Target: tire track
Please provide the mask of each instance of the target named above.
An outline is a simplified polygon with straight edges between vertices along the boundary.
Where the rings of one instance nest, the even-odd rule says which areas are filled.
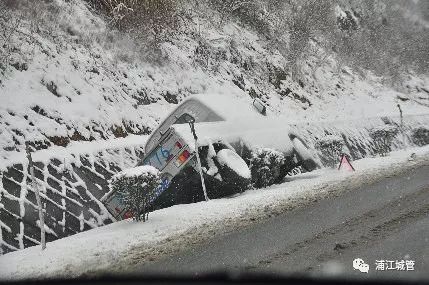
[[[311,238],[295,244],[289,247],[284,251],[276,254],[260,261],[256,265],[247,267],[246,269],[253,269],[261,267],[272,267],[272,264],[279,264],[300,263],[296,260],[305,259],[302,264],[308,263],[313,265],[308,265],[304,268],[299,268],[300,272],[303,269],[309,271],[314,270],[314,264],[319,264],[333,259],[355,248],[382,240],[398,231],[403,227],[414,221],[425,217],[429,215],[429,188],[427,187],[404,197],[399,198],[378,209],[372,210],[360,216],[348,220],[341,224],[323,231],[315,235]],[[332,242],[340,240],[343,242]]]

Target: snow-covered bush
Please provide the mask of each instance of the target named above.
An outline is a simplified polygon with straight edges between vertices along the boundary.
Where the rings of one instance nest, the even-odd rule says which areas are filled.
[[[161,181],[158,170],[154,167],[145,165],[125,170],[115,175],[112,179],[111,183],[113,191],[117,191],[120,197],[132,214],[135,220],[139,221],[141,220],[145,221],[148,217],[149,207],[149,203],[155,192],[156,188],[160,185]]]
[[[285,161],[284,153],[268,148],[256,148],[252,153],[250,166],[253,186],[257,188],[261,188],[266,187],[275,183],[279,177],[281,173],[281,168]]]
[[[428,145],[429,143],[429,129],[425,127],[420,127],[412,130],[411,139],[414,145],[421,146]]]
[[[177,20],[176,1],[172,0],[86,0],[89,2],[96,8],[105,12],[111,18],[113,23],[120,28],[126,30],[133,30],[148,36],[153,36],[155,40],[161,40],[160,36],[169,28],[174,28]]]
[[[138,1],[134,0],[98,0],[93,2],[97,3],[105,8],[111,15],[114,21],[118,22],[123,20],[127,15],[133,12],[134,8],[134,7]]]
[[[391,125],[383,125],[383,126],[372,128],[369,132],[370,136],[373,140],[374,144],[375,152],[381,155],[382,156],[384,156],[391,151],[391,147],[393,140],[399,132],[398,127]]]
[[[323,164],[331,167],[335,167],[337,163],[340,159],[340,157],[343,151],[344,146],[344,142],[342,137],[334,135],[327,135],[316,142],[315,146],[321,153],[321,159]]]

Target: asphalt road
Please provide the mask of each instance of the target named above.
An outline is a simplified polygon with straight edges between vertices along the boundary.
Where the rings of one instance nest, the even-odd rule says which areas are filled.
[[[141,266],[137,269],[137,273],[188,274],[197,275],[217,271],[259,271],[273,273],[323,275],[342,274],[347,276],[360,277],[372,276],[390,278],[402,277],[407,278],[429,278],[429,165],[402,173],[400,176],[388,177],[371,185],[343,192],[341,196],[318,201],[305,207],[291,211],[239,231],[218,237],[206,243],[171,257]],[[385,271],[376,270],[376,260],[395,261],[414,261],[414,270],[396,270],[396,264],[385,263]],[[355,258],[362,258],[369,266],[369,273],[363,273],[353,269],[352,263]],[[394,265],[395,270],[386,270]]]

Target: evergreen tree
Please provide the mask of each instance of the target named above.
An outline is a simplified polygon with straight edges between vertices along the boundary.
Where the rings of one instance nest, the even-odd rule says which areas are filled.
[[[281,168],[285,161],[285,158],[282,152],[275,150],[267,148],[259,148],[252,152],[251,163],[251,170],[252,182],[253,186],[257,188],[261,188],[266,187],[275,183],[281,172]]]
[[[149,208],[157,188],[161,183],[161,181],[158,170],[151,166],[141,166],[123,171],[113,177],[111,182],[113,191],[117,191],[120,198],[132,214],[135,220],[140,221],[146,221],[148,218]]]

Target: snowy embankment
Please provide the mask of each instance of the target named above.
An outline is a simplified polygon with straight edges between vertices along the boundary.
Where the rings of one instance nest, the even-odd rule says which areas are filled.
[[[53,146],[48,149],[33,152],[33,159],[35,163],[35,175],[45,213],[45,226],[47,230],[46,240],[51,241],[83,231],[110,223],[110,215],[99,200],[109,189],[108,180],[119,171],[135,166],[143,154],[143,146],[146,141],[146,136],[127,136],[129,137],[92,142],[72,142],[67,147]],[[33,246],[39,244],[40,238],[39,224],[35,189],[28,184],[31,180],[25,155],[16,151],[9,161],[0,160],[0,254]]]
[[[71,163],[77,163],[77,157],[84,154],[93,154],[110,149],[117,149],[144,145],[148,136],[144,135],[130,135],[124,138],[116,138],[105,140],[100,140],[95,142],[83,141],[71,142],[67,147],[57,146],[52,146],[47,149],[43,149],[32,153],[33,159],[36,162],[48,163],[53,159],[59,159],[64,162]],[[16,152],[9,152],[10,157],[6,160],[0,160],[0,171],[4,171],[15,164],[26,163],[27,161],[26,153],[16,151]]]
[[[339,193],[398,173],[410,168],[429,163],[429,146],[394,152],[388,157],[365,158],[353,162],[356,172],[341,172],[331,169],[324,169],[292,177],[289,182],[264,189],[250,190],[238,196],[185,205],[178,205],[151,213],[148,223],[139,223],[127,220],[85,232],[46,244],[47,248],[43,253],[39,247],[33,247],[10,253],[0,257],[0,279],[12,279],[54,277],[72,277],[88,273],[117,270],[121,271],[129,269],[135,263],[147,262],[208,239],[217,234],[224,233],[277,214]]]
[[[337,61],[336,56],[312,40],[309,49],[318,52],[304,61],[300,69],[303,76],[298,80],[289,69],[291,64],[284,51],[276,49],[269,35],[261,34],[236,19],[225,19],[225,15],[202,2],[198,7],[185,0],[178,13],[184,23],[167,40],[157,44],[158,50],[143,40],[132,40],[136,34],[117,31],[101,16],[86,4],[91,1],[75,0],[71,1],[59,0],[55,1],[35,1],[27,16],[24,10],[7,11],[7,21],[0,20],[1,27],[8,41],[5,45],[9,60],[5,65],[6,70],[0,74],[0,160],[9,161],[17,152],[25,154],[24,143],[30,141],[39,149],[56,145],[65,146],[75,141],[104,140],[131,134],[149,134],[158,124],[159,120],[184,99],[193,94],[218,93],[250,99],[256,97],[267,103],[269,113],[285,115],[298,121],[338,120],[367,117],[400,115],[396,104],[400,103],[404,115],[427,113],[429,78],[425,75],[409,74],[399,90],[383,84],[385,79]],[[160,64],[155,64],[156,58],[146,60],[140,56],[147,52],[161,54]],[[269,26],[278,24],[268,21]],[[0,46],[3,44],[0,32]]]

